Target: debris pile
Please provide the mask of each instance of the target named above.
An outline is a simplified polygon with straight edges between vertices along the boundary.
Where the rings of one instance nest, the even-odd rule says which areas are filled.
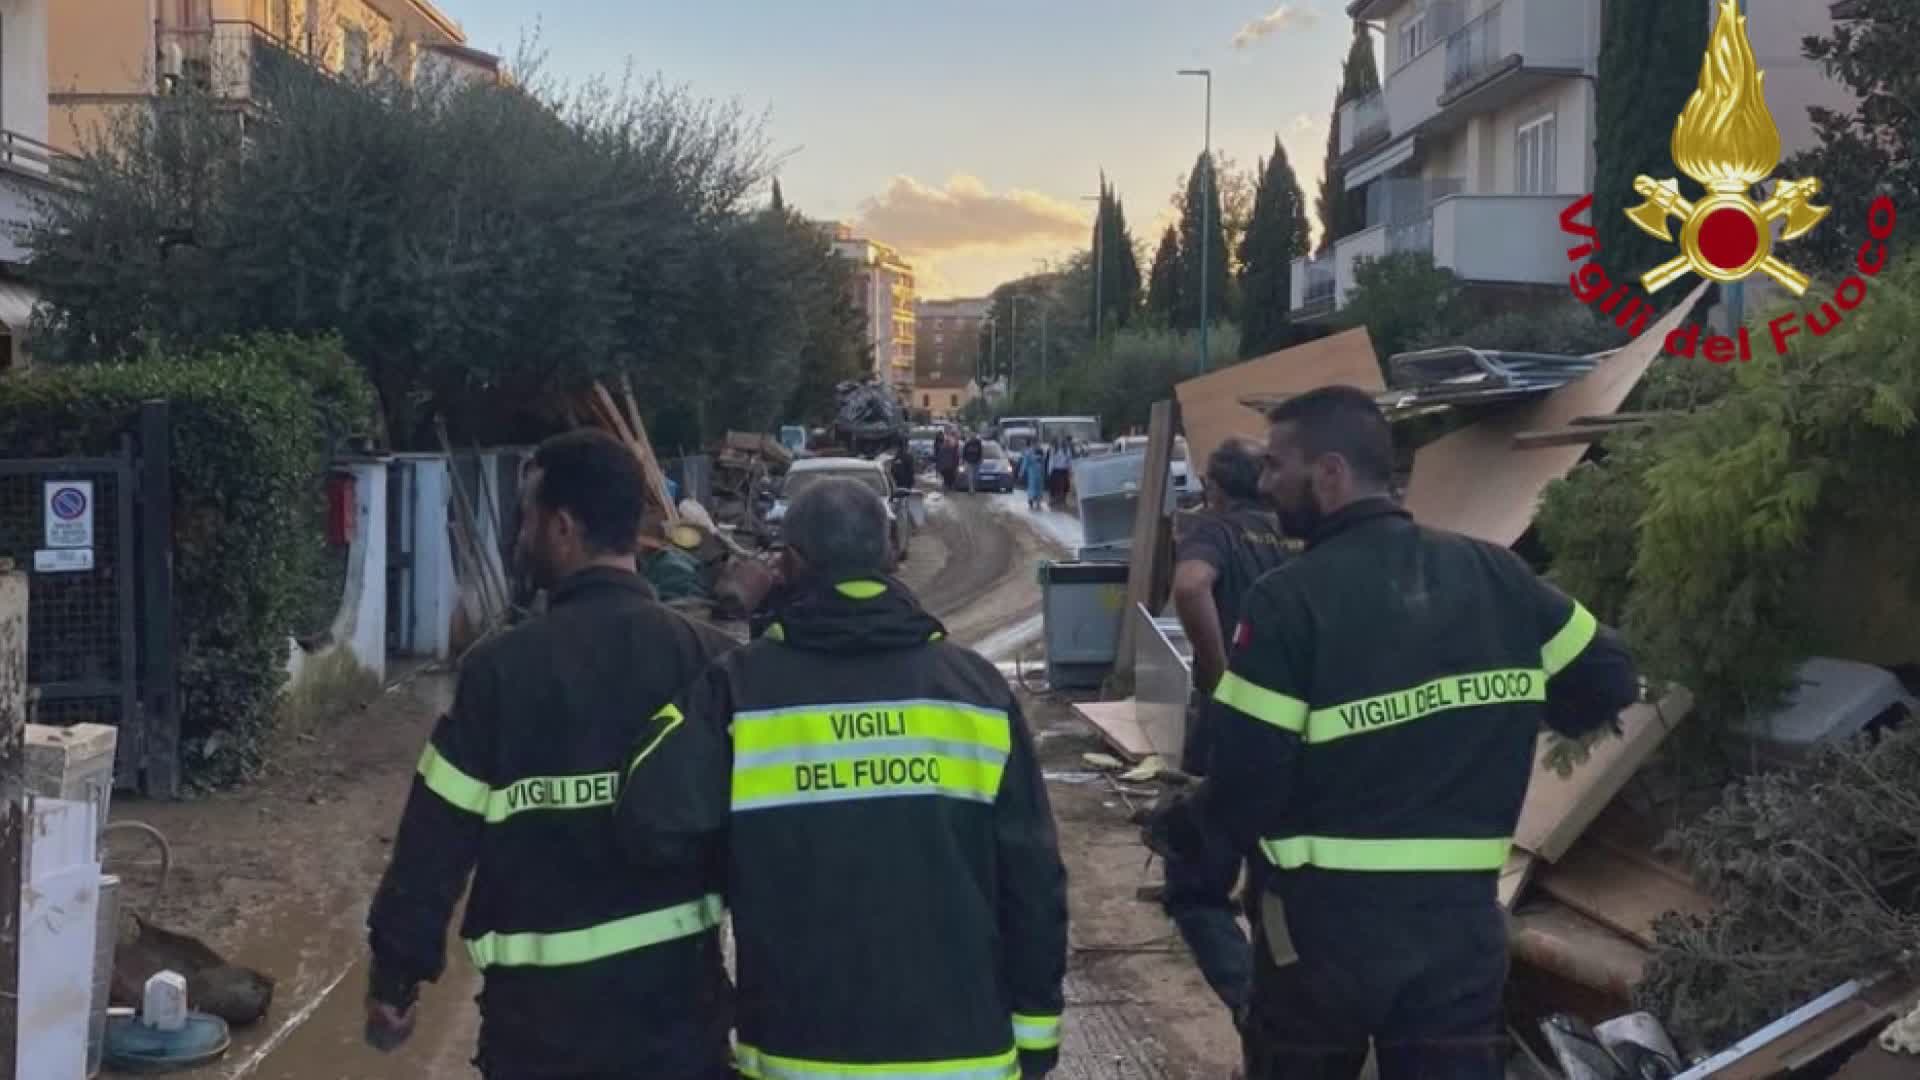
[[[774,437],[758,434],[729,432],[721,444],[714,448],[712,456],[714,465],[712,485],[714,519],[718,522],[733,526],[750,537],[761,538],[768,532],[761,516],[760,495],[782,476],[792,464],[794,454]]]

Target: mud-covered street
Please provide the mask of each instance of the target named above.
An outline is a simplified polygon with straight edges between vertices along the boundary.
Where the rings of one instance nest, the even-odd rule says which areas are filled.
[[[151,849],[117,839],[109,867],[126,881],[122,904],[167,927],[200,936],[235,962],[265,970],[278,981],[271,1013],[259,1026],[236,1034],[233,1048],[220,1063],[186,1075],[197,1080],[406,1080],[471,1077],[478,980],[450,933],[448,973],[423,992],[419,1030],[402,1051],[383,1057],[361,1043],[365,907],[382,868],[418,752],[451,690],[446,673],[422,671],[403,676],[372,704],[303,730],[281,731],[265,776],[244,791],[176,804],[122,802],[114,816],[154,824],[172,841],[172,871],[161,891]],[[1129,798],[1086,767],[1081,754],[1101,747],[1063,700],[1022,693],[1038,738],[1071,879],[1072,942],[1062,1076],[1090,1080],[1226,1078],[1239,1058],[1231,1026],[1157,906],[1136,899],[1138,889],[1160,878],[1128,822]],[[1041,629],[1036,564],[1068,555],[1079,526],[1069,514],[1029,512],[1021,496],[930,495],[929,523],[899,574],[959,640],[1008,667],[1037,656]]]

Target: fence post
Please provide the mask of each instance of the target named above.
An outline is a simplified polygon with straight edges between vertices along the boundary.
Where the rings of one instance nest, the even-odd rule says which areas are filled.
[[[171,480],[171,438],[169,406],[163,400],[143,402],[139,416],[139,474],[137,486],[140,496],[138,581],[141,595],[140,701],[146,748],[144,787],[149,797],[172,798],[179,794],[179,738],[172,577]]]
[[[24,734],[28,685],[28,577],[14,569],[11,560],[0,559],[0,1080],[15,1080],[18,1054],[18,1027],[20,912],[23,878],[26,802],[24,775]]]

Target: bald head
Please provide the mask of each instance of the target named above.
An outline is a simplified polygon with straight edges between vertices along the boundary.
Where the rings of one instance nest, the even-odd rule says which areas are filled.
[[[825,478],[805,488],[788,507],[783,526],[786,543],[812,573],[836,582],[886,573],[890,546],[887,510],[883,500],[871,487],[854,479]]]

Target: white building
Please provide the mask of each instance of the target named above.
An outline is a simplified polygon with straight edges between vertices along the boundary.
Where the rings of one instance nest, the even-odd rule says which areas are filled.
[[[1290,310],[1301,321],[1324,317],[1345,304],[1358,260],[1403,251],[1426,251],[1468,283],[1523,286],[1564,285],[1568,279],[1567,241],[1557,218],[1573,199],[1592,191],[1597,82],[1603,9],[1602,0],[1353,0],[1347,12],[1384,33],[1383,90],[1341,107],[1339,136],[1347,190],[1367,200],[1366,226],[1317,259],[1295,260]],[[1849,108],[1851,95],[1800,54],[1801,39],[1828,33],[1835,17],[1825,0],[1749,0],[1748,28],[1786,157],[1817,144],[1807,107]],[[1692,0],[1718,11],[1718,0]]]
[[[26,364],[26,338],[35,296],[15,275],[28,253],[22,241],[25,228],[35,219],[37,201],[66,193],[65,157],[49,146],[48,61],[48,19],[51,0],[0,0],[0,370]]]
[[[854,236],[850,228],[844,225],[835,228],[834,253],[856,265],[853,300],[865,319],[867,340],[873,351],[873,378],[907,395],[913,390],[916,339],[915,288],[912,268],[895,250],[883,244]]]

